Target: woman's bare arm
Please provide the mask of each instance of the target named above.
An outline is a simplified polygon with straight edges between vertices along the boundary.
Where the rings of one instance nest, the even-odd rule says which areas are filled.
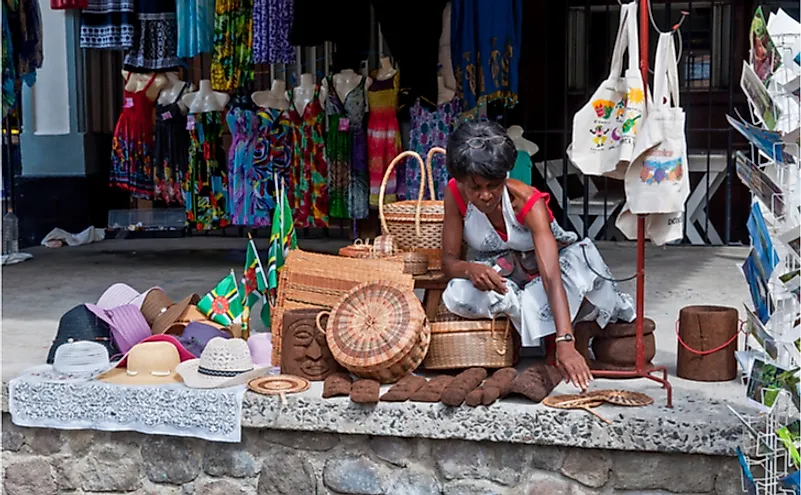
[[[442,268],[443,272],[449,279],[456,278],[460,278],[469,279],[468,270],[470,263],[461,259],[461,253],[464,223],[456,200],[451,192],[450,188],[446,188],[444,198],[444,217],[442,241]]]

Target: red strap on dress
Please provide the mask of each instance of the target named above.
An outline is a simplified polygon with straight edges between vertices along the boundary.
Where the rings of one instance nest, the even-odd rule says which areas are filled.
[[[533,188],[533,193],[529,199],[521,209],[516,216],[517,221],[522,225],[525,221],[525,218],[539,199],[544,199],[550,222],[554,220],[554,216],[548,205],[550,199],[550,195]]]
[[[460,212],[463,217],[466,215],[466,211],[467,207],[466,203],[460,193],[457,183],[455,179],[451,179],[448,183],[448,187],[457,203]]]

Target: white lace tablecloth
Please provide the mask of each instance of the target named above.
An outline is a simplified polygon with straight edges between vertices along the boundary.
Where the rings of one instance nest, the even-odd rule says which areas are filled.
[[[13,423],[19,426],[61,429],[89,429],[107,431],[135,431],[143,433],[199,438],[219,442],[241,442],[241,411],[246,385],[221,389],[191,389],[182,384],[173,384],[154,386],[123,386],[99,381],[55,380],[42,374],[30,373],[11,379],[8,388],[8,405]]]

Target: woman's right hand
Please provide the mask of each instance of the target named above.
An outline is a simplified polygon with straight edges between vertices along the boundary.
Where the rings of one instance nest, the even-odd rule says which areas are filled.
[[[486,292],[492,290],[500,294],[505,294],[508,290],[505,284],[505,279],[489,266],[477,263],[471,263],[467,270],[468,277],[476,289]]]

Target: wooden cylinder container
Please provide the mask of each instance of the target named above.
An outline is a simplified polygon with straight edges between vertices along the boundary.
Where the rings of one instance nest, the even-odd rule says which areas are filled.
[[[682,378],[697,381],[727,381],[735,379],[737,374],[737,366],[735,355],[737,347],[738,313],[735,308],[716,306],[688,306],[681,309],[679,317],[678,332],[677,375]]]

